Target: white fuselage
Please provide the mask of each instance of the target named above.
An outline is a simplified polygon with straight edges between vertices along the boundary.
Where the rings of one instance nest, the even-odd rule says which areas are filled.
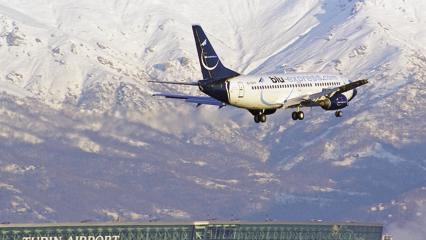
[[[251,109],[268,109],[285,108],[300,104],[302,97],[321,92],[325,89],[335,88],[348,83],[348,80],[339,75],[315,73],[292,73],[290,74],[276,74],[254,75],[241,75],[228,80],[227,89],[229,101],[230,104],[237,107]],[[350,100],[353,95],[353,91],[349,91],[343,94]]]

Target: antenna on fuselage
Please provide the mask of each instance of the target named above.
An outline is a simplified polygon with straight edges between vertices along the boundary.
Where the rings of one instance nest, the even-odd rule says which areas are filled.
[[[282,66],[284,75],[285,74],[287,74],[287,68],[286,70],[287,65],[285,64],[283,65]]]

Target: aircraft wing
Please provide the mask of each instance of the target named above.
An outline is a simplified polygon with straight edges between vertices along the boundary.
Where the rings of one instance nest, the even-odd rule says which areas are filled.
[[[302,96],[297,98],[291,99],[288,100],[287,107],[296,107],[301,104],[305,106],[312,106],[317,105],[316,101],[324,97],[329,97],[337,93],[343,93],[354,89],[360,86],[364,85],[368,83],[368,79],[364,79],[362,80],[358,80],[338,87],[332,88],[326,88],[324,89],[320,92],[308,95]]]
[[[360,86],[364,85],[368,83],[368,80],[366,79],[362,79],[364,80],[358,80],[354,82],[349,83],[339,87],[338,88],[337,92],[340,93],[346,92],[354,89]]]
[[[212,105],[222,107],[224,107],[226,104],[215,99],[210,97],[204,96],[196,96],[180,95],[170,94],[156,93],[158,94],[153,94],[153,96],[166,97],[164,98],[178,99],[183,100],[186,102],[192,103],[196,103],[198,105],[196,106],[203,105]]]

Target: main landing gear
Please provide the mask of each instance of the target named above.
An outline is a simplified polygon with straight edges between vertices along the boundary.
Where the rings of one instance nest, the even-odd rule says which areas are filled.
[[[260,113],[255,115],[254,116],[254,121],[257,123],[262,122],[262,123],[266,122],[266,114]]]
[[[304,118],[304,112],[300,110],[301,106],[298,106],[296,111],[292,113],[292,119],[296,121],[297,120],[303,120]]]
[[[292,113],[292,119],[295,120],[303,120],[304,118],[304,112],[302,111],[296,111]]]
[[[342,111],[339,110],[335,112],[335,116],[338,117],[342,117],[343,115]]]
[[[267,118],[266,116],[275,113],[277,109],[264,109],[260,110],[249,110],[249,111],[254,117],[254,121],[257,123],[262,123],[266,122]]]

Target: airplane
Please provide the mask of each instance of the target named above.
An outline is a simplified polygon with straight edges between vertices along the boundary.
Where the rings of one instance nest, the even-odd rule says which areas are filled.
[[[320,107],[327,111],[335,111],[335,117],[342,117],[342,113],[341,109],[347,107],[349,102],[357,95],[357,88],[368,83],[367,79],[358,80],[352,82],[342,76],[334,74],[316,73],[284,73],[252,75],[244,75],[236,72],[224,66],[212,46],[200,25],[193,25],[192,28],[194,37],[203,79],[198,81],[186,82],[148,81],[155,83],[184,85],[191,86],[198,86],[199,90],[209,96],[192,96],[175,94],[159,93],[152,94],[155,96],[173,99],[179,99],[191,103],[198,104],[195,106],[206,105],[213,105],[221,108],[228,105],[248,110],[254,117],[255,123],[266,122],[266,116],[273,114],[279,109],[285,109],[290,108],[295,109],[291,115],[293,120],[303,120],[305,116],[302,107]]]

